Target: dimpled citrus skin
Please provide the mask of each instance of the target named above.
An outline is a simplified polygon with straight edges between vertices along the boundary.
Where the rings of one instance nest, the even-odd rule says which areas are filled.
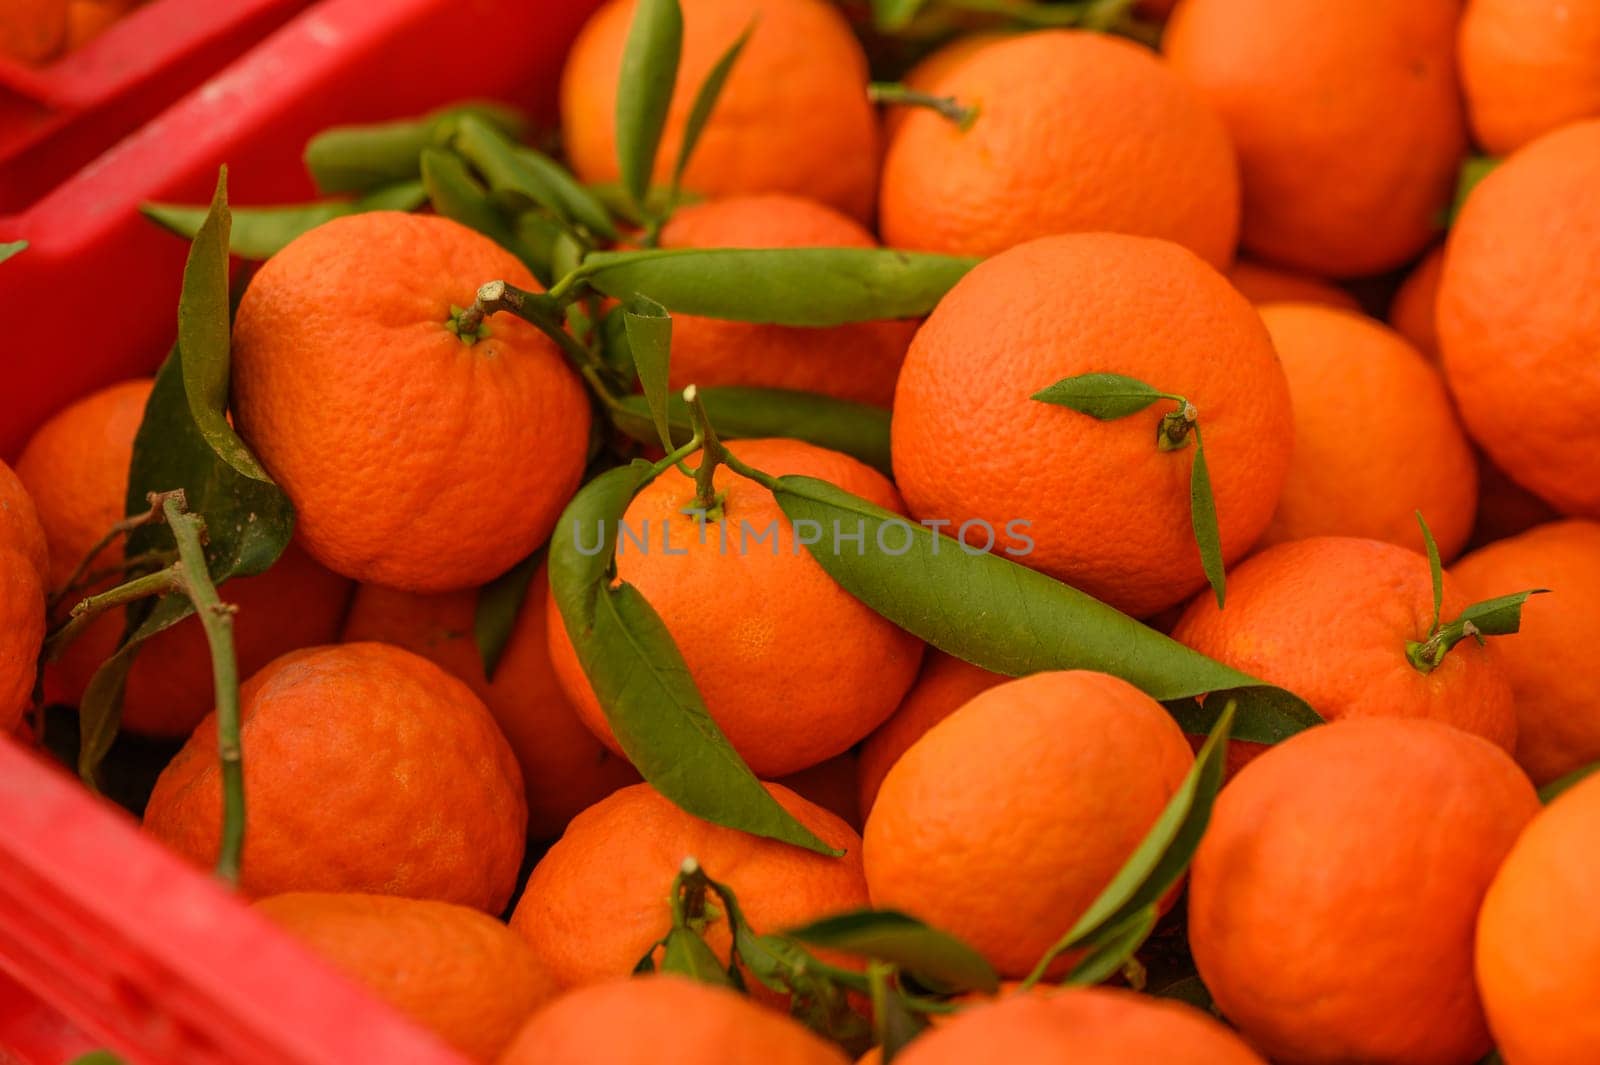
[[[1065,232],[1110,231],[1166,238],[1183,244],[1219,268],[1231,261],[1237,237],[1239,202],[1238,170],[1223,126],[1204,101],[1144,48],[1100,33],[1045,30],[988,44],[956,65],[931,90],[979,109],[976,121],[966,131],[927,108],[903,117],[884,156],[879,229],[889,246],[968,255],[990,255],[1036,237]]]
[[[1478,986],[1497,1045],[1508,1065],[1575,1065],[1600,1060],[1600,1012],[1595,1009],[1600,973],[1600,852],[1594,845],[1600,834],[1600,776],[1591,776],[1561,795],[1531,822],[1506,857],[1489,889],[1478,917],[1476,963]]]
[[[1238,559],[1267,526],[1289,465],[1293,426],[1286,379],[1256,310],[1218,273],[1186,250],[1164,241],[1104,233],[1049,237],[1012,249],[978,266],[953,287],[916,334],[899,381],[891,426],[895,479],[913,515],[925,520],[986,521],[995,529],[998,550],[1024,550],[1028,545],[1006,535],[1008,522],[1027,521],[1033,549],[1015,558],[1136,616],[1148,616],[1185,599],[1206,583],[1191,526],[1189,485],[1194,446],[1162,452],[1155,443],[1160,420],[1176,406],[1163,400],[1132,416],[1108,422],[1030,397],[1063,378],[1094,372],[1124,374],[1188,399],[1198,408],[1225,559]]]
[[[47,565],[44,533],[37,520],[34,505],[18,478],[7,464],[0,460],[0,738],[17,726],[32,698],[40,649],[45,631],[45,590],[43,580]]]
[[[848,1060],[839,1049],[794,1021],[755,1005],[738,993],[669,974],[627,979],[616,979],[572,992],[535,1014],[500,1061],[500,1065],[703,1065],[847,1065]]]
[[[725,493],[722,522],[708,525],[703,543],[697,518],[682,511],[695,499],[693,480],[669,469],[636,496],[621,519],[626,535],[649,536],[648,554],[627,538],[619,538],[617,573],[637,589],[658,613],[681,653],[711,715],[752,770],[766,779],[800,771],[845,751],[890,715],[915,678],[922,652],[921,642],[872,611],[834,582],[803,546],[770,491],[722,466],[715,473],[716,490]],[[849,456],[795,440],[740,440],[728,446],[745,463],[775,476],[794,474],[821,479],[887,509],[904,513],[898,495],[885,477]],[[550,626],[550,651],[558,677],[581,717],[602,740],[620,751],[563,624]],[[833,550],[832,529],[822,529],[820,548]],[[580,544],[593,543],[595,529],[579,530]],[[856,544],[840,539],[840,551],[857,551]],[[869,534],[860,549],[876,551]],[[664,534],[672,554],[663,553]]]
[[[683,0],[683,52],[652,181],[669,181],[694,97],[713,65],[747,28],[754,27],[703,130],[683,180],[683,188],[713,197],[783,191],[819,200],[864,221],[870,219],[877,181],[879,138],[877,115],[867,96],[868,68],[862,49],[838,9],[823,0]],[[636,0],[612,0],[590,17],[568,55],[561,82],[561,115],[567,156],[578,176],[589,183],[619,180],[615,117],[621,59]]]
[[[1287,374],[1295,413],[1295,443],[1288,476],[1275,514],[1257,547],[1320,535],[1356,536],[1384,540],[1421,552],[1425,547],[1415,513],[1420,510],[1446,560],[1461,552],[1471,531],[1477,500],[1477,464],[1438,370],[1394,331],[1358,313],[1307,304],[1269,304],[1260,311]]]
[[[20,553],[35,572],[41,583],[47,580],[51,571],[46,534],[39,520],[36,504],[17,473],[5,461],[0,461],[0,544]]]
[[[1330,282],[1320,278],[1248,260],[1240,259],[1227,270],[1227,278],[1241,294],[1256,305],[1277,302],[1295,302],[1312,303],[1358,311],[1361,307],[1353,295]]]
[[[365,584],[357,593],[341,639],[347,642],[378,640],[399,646],[429,659],[469,685],[490,710],[518,758],[529,808],[529,837],[538,841],[557,838],[574,815],[618,788],[640,780],[630,763],[607,749],[581,721],[562,690],[550,659],[547,641],[548,572],[542,563],[529,587],[492,681],[487,679],[473,629],[479,593],[471,590],[423,596]]]
[[[853,323],[830,328],[809,328],[740,322],[673,314],[669,387],[680,391],[687,386],[747,386],[798,390],[887,407],[892,401],[898,371],[917,324],[912,319]],[[661,231],[661,248],[714,248],[877,247],[875,239],[859,223],[829,207],[788,195],[738,197],[680,208]]]
[[[1458,48],[1461,82],[1475,139],[1491,154],[1504,155],[1569,122],[1600,115],[1600,0],[1470,0],[1460,22]]]
[[[534,869],[510,921],[562,987],[571,988],[628,975],[670,928],[669,889],[685,858],[694,857],[708,876],[732,888],[751,927],[759,934],[781,930],[867,905],[867,892],[862,872],[860,837],[841,820],[778,784],[765,785],[775,800],[827,844],[845,853],[836,858],[712,824],[682,811],[646,783],[619,790],[577,816]],[[726,921],[717,916],[705,928],[707,943],[726,960],[729,942]]]
[[[140,378],[94,392],[54,414],[26,444],[17,470],[38,501],[41,523],[50,545],[51,587],[62,589],[90,550],[124,517],[134,440],[154,381]],[[246,677],[282,653],[334,640],[350,597],[351,583],[320,566],[292,541],[266,574],[231,579],[221,587],[223,600],[235,607],[234,644],[238,671]],[[141,735],[185,737],[213,706],[213,673],[209,645],[198,619],[188,619],[146,641],[129,671],[122,702],[121,727]],[[119,609],[90,624],[44,671],[44,693],[49,702],[76,704],[101,664],[115,652],[125,629],[125,614]],[[118,537],[99,554],[86,572],[114,569],[123,559],[123,540]],[[58,610],[115,582],[110,578],[75,591]]]
[[[977,1062],[1004,1062],[1008,1065],[1125,1065],[1134,1062],[1158,1062],[1162,1065],[1266,1065],[1238,1036],[1204,1013],[1178,1001],[1147,996],[1120,989],[1097,987],[1025,992],[964,1011],[913,1041],[894,1060],[902,1065],[972,1065]]]
[[[1482,600],[1536,588],[1550,589],[1550,594],[1531,597],[1523,606],[1520,632],[1494,639],[1515,694],[1518,723],[1516,758],[1535,783],[1541,785],[1600,759],[1600,679],[1593,666],[1592,620],[1600,609],[1600,524],[1582,519],[1550,523],[1483,547],[1457,561],[1449,572],[1456,583],[1471,599]]]
[[[29,558],[6,542],[0,540],[0,740],[18,725],[31,701],[35,684],[37,663],[45,631],[45,599],[43,586]]]
[[[1459,1065],[1479,1059],[1491,1045],[1473,982],[1473,930],[1478,907],[1501,860],[1539,805],[1532,786],[1506,754],[1483,740],[1435,722],[1388,718],[1339,722],[1305,731],[1265,752],[1222,790],[1190,871],[1188,934],[1198,971],[1222,1012],[1266,1056],[1285,1065],[1368,1061],[1410,1065]]]
[[[1191,767],[1194,758],[1180,728],[1159,704],[1126,682],[1101,673],[1075,671],[1043,673],[1005,683],[978,695],[922,736],[888,771],[867,820],[863,845],[868,886],[874,907],[902,910],[953,934],[981,952],[1002,976],[1023,977],[1085,910],[1137,847]]]
[[[859,769],[860,809],[864,815],[870,811],[885,775],[916,740],[975,696],[1010,679],[930,648],[926,654],[918,678],[892,715],[861,743]]]
[[[306,892],[277,895],[258,901],[255,909],[329,963],[478,1063],[493,1063],[534,1010],[555,997],[558,989],[520,938],[497,919],[472,909],[443,902],[367,894]]]
[[[233,412],[241,434],[296,506],[297,532],[310,553],[330,569],[358,580],[423,592],[475,586],[503,572],[545,541],[582,475],[591,411],[582,386],[551,340],[512,314],[495,315],[488,324],[490,337],[468,346],[446,329],[452,305],[469,306],[479,285],[499,278],[526,290],[539,287],[524,266],[487,238],[445,218],[384,211],[340,217],[300,236],[271,258],[253,278],[236,314],[232,360]]]
[[[83,397],[52,415],[29,439],[17,461],[16,473],[34,500],[39,522],[50,544],[49,584],[55,589],[63,586],[91,548],[125,516],[128,473],[135,437],[154,383],[149,377],[114,384]],[[90,569],[114,567],[123,561],[120,538],[95,559]]]
[[[362,643],[300,650],[281,656],[240,687],[247,829],[239,888],[250,898],[292,891],[355,891],[436,899],[499,914],[511,896],[524,848],[526,811],[516,759],[485,708],[466,686],[424,658],[384,644]],[[201,866],[213,864],[219,847],[222,803],[215,713],[206,718],[156,781],[143,824],[155,838]]]
[[[1438,363],[1438,334],[1435,312],[1444,259],[1444,246],[1440,245],[1429,252],[1410,271],[1396,292],[1389,309],[1388,323],[1431,362]]]
[[[1472,437],[1507,474],[1570,516],[1600,517],[1600,473],[1592,458],[1600,446],[1600,428],[1591,414],[1600,404],[1600,363],[1593,356],[1600,343],[1600,258],[1593,251],[1600,238],[1600,119],[1567,126],[1520,149],[1474,188],[1450,233],[1436,314],[1445,374]]]
[[[1218,610],[1214,598],[1200,595],[1191,603],[1172,632],[1173,639],[1239,670],[1300,695],[1325,719],[1400,717],[1433,719],[1476,734],[1510,752],[1516,738],[1516,719],[1509,678],[1493,642],[1482,647],[1469,638],[1456,645],[1437,668],[1424,675],[1406,658],[1406,642],[1426,640],[1432,615],[1432,593],[1428,562],[1422,555],[1385,542],[1343,537],[1317,537],[1270,547],[1229,572],[1226,608]],[[1447,574],[1444,581],[1441,618],[1453,621],[1472,601]]]
[[[1168,25],[1162,47],[1176,72],[1196,86],[1222,117],[1237,150],[1243,186],[1242,246],[1264,259],[1326,276],[1343,277],[1375,273],[1397,266],[1422,249],[1438,229],[1441,210],[1449,203],[1467,137],[1454,71],[1454,43],[1459,0],[1182,0]]]
[[[66,41],[68,0],[7,0],[0,10],[0,55],[29,65],[41,63],[53,57]]]

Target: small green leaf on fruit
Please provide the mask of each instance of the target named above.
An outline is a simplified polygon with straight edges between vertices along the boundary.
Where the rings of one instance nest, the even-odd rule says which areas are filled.
[[[1443,568],[1439,550],[1434,537],[1420,510],[1416,510],[1415,515],[1421,531],[1429,564],[1432,593],[1432,620],[1429,627],[1430,634],[1437,631],[1440,623],[1443,594]]]
[[[636,206],[644,202],[673,96],[682,47],[683,17],[678,0],[639,0],[625,43],[620,69],[615,118],[617,156],[623,185]]]
[[[665,308],[647,296],[635,295],[623,304],[623,317],[629,351],[632,355],[634,367],[659,440],[664,450],[670,451],[674,446],[668,418],[669,396],[668,384],[672,330],[672,320]]]
[[[1225,569],[1215,503],[1204,446],[1197,422],[1194,426],[1196,445],[1191,471],[1190,506],[1192,530],[1201,558],[1202,568],[1213,591],[1219,608],[1225,604]]]
[[[1063,379],[1034,394],[1032,399],[1065,407],[1101,420],[1116,420],[1144,410],[1159,400],[1172,397],[1137,379],[1115,373],[1089,373]]]
[[[671,199],[675,200],[683,177],[706,124],[713,112],[729,75],[756,26],[753,20],[717,60],[697,90],[687,121],[670,182]]]

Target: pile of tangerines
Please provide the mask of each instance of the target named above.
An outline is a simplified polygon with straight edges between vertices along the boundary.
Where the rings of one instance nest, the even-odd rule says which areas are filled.
[[[1600,669],[1584,627],[1600,588],[1600,0],[1097,0],[1045,3],[610,0],[591,17],[565,62],[559,147],[491,104],[318,135],[306,160],[327,200],[286,208],[151,208],[152,217],[192,239],[176,348],[157,376],[105,388],[58,412],[0,477],[0,727],[68,750],[93,785],[133,748],[161,753],[153,783],[127,799],[154,840],[233,881],[258,912],[473,1059],[486,1062],[1352,1062],[1538,1065],[1600,1061],[1600,774]]]

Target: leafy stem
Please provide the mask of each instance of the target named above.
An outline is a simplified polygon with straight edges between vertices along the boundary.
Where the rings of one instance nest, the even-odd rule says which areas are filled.
[[[1422,531],[1425,550],[1428,558],[1432,588],[1432,616],[1427,636],[1422,641],[1407,641],[1404,651],[1410,664],[1421,673],[1427,674],[1438,668],[1454,647],[1469,637],[1482,645],[1486,636],[1512,634],[1519,631],[1522,606],[1531,595],[1547,593],[1548,589],[1532,589],[1477,602],[1467,607],[1450,623],[1441,623],[1443,591],[1443,568],[1438,548],[1430,529],[1419,510],[1416,516]]]
[[[963,105],[955,96],[943,96],[916,89],[898,82],[873,82],[868,85],[868,97],[874,104],[912,106],[931,110],[952,123],[963,132],[969,130],[977,119],[979,112],[977,106]]]
[[[571,363],[608,408],[615,408],[619,401],[614,389],[604,376],[604,369],[591,351],[567,330],[563,308],[572,301],[571,285],[566,290],[570,298],[557,299],[554,288],[545,293],[528,292],[501,280],[493,280],[480,286],[473,303],[454,318],[455,331],[460,335],[474,334],[483,329],[487,316],[504,311],[512,313],[532,324],[558,345]],[[581,271],[573,271],[569,279]]]
[[[216,875],[230,885],[237,886],[245,831],[245,804],[240,727],[239,680],[233,633],[233,617],[237,608],[222,601],[211,578],[202,543],[204,519],[186,511],[183,492],[169,493],[163,503],[164,519],[173,532],[179,555],[178,569],[180,590],[190,599],[206,635],[212,661],[224,813],[220,848],[215,868]]]
[[[150,506],[143,512],[126,517],[112,526],[90,549],[79,561],[62,586],[52,593],[47,607],[53,611],[60,601],[85,584],[85,578],[94,562],[113,542],[135,529],[148,524],[159,523],[163,517],[162,504],[166,494],[158,494],[150,496]]]
[[[205,519],[188,511],[186,491],[149,492],[149,510],[123,520],[105,537],[95,553],[122,531],[150,524],[165,523],[173,533],[178,560],[163,568],[127,581],[100,594],[87,597],[72,608],[70,619],[47,640],[43,656],[49,661],[101,614],[143,599],[178,593],[189,600],[204,629],[212,661],[224,808],[222,839],[216,866],[216,875],[231,885],[237,885],[244,834],[244,801],[237,660],[233,636],[232,618],[236,608],[220,600],[205,553]]]
[[[1166,453],[1186,447],[1192,434],[1195,446],[1190,479],[1190,507],[1191,525],[1204,573],[1220,607],[1225,603],[1225,570],[1216,508],[1196,405],[1183,395],[1161,391],[1133,377],[1111,373],[1088,373],[1063,379],[1032,395],[1035,400],[1067,408],[1102,421],[1118,420],[1145,410],[1158,401],[1171,401],[1178,407],[1164,414],[1156,425],[1156,449]]]
[[[724,495],[716,490],[714,476],[717,466],[727,462],[729,453],[717,436],[696,387],[691,384],[683,391],[683,397],[690,409],[692,423],[696,437],[702,440],[699,463],[694,472],[696,492],[693,502],[684,511],[699,515],[702,521],[721,521],[723,514]]]

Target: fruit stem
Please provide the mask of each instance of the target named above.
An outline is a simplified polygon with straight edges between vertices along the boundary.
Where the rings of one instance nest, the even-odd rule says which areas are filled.
[[[85,576],[95,559],[120,537],[137,528],[151,524],[159,524],[162,519],[162,506],[166,493],[151,493],[148,497],[149,506],[144,512],[126,517],[114,524],[77,564],[63,585],[51,594],[47,607],[52,612],[67,595],[84,583]],[[120,569],[124,569],[132,560],[126,560]]]
[[[86,597],[73,607],[69,620],[45,641],[42,657],[45,662],[55,661],[64,647],[70,643],[101,615],[110,610],[141,599],[180,590],[179,564],[175,563],[168,567],[126,582],[97,595]]]
[[[727,462],[729,455],[717,436],[695,385],[684,388],[683,397],[690,410],[691,420],[695,435],[701,438],[700,462],[694,473],[696,491],[694,499],[685,511],[700,516],[701,520],[720,521],[723,516],[724,494],[716,492],[714,477],[717,466]]]
[[[978,108],[964,105],[954,96],[942,96],[915,89],[898,82],[873,82],[868,85],[868,97],[874,104],[912,106],[931,110],[952,123],[964,132],[970,129],[978,117]]]
[[[205,520],[186,511],[184,494],[180,491],[168,494],[163,503],[164,516],[174,535],[179,555],[177,566],[180,587],[190,600],[204,630],[211,654],[216,708],[218,750],[223,791],[223,821],[221,841],[215,869],[216,875],[231,886],[237,886],[245,831],[245,801],[242,759],[238,671],[233,635],[234,606],[221,601],[210,575],[201,539]]]
[[[1159,450],[1170,451],[1186,446],[1198,420],[1198,410],[1189,400],[1180,398],[1180,408],[1163,416],[1158,426],[1157,445]]]

